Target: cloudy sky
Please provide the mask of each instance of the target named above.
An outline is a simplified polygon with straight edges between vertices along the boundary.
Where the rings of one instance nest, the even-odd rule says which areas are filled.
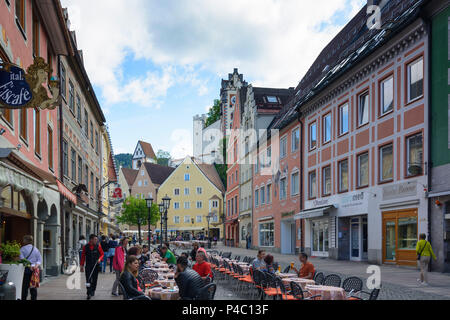
[[[78,48],[83,51],[85,65],[105,114],[112,138],[115,153],[133,152],[137,141],[141,139],[152,143],[155,151],[162,149],[170,152],[175,159],[192,153],[192,116],[205,113],[219,95],[221,78],[226,78],[236,67],[244,76],[245,80],[257,86],[276,87],[295,87],[321,50],[344,25],[362,8],[366,1],[360,0],[144,0],[62,0],[62,6],[68,8],[71,29],[76,31]]]

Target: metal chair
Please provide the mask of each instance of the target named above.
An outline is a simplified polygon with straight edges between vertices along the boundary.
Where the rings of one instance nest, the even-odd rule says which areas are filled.
[[[140,271],[139,276],[142,280],[142,282],[144,286],[148,284],[152,284],[157,280],[159,276],[157,272],[148,268],[146,268]]]
[[[344,280],[342,284],[342,288],[347,292],[354,292],[354,293],[362,291],[363,287],[363,282],[360,278],[356,277],[349,277]]]
[[[322,285],[324,280],[324,274],[322,272],[318,272],[318,274],[316,271],[316,273],[313,280],[314,280],[316,285]]]
[[[322,295],[317,295],[306,297],[302,288],[298,283],[292,281],[290,284],[291,289],[291,293],[296,299],[301,300],[310,300],[314,299],[322,297],[320,296]]]
[[[120,281],[118,283],[120,291],[122,292],[123,296],[123,300],[153,300],[148,297],[144,295],[136,297],[130,298],[127,293],[124,287]]]
[[[354,296],[350,297],[353,298],[355,300],[377,300],[381,289],[381,285],[380,288],[376,288],[371,291],[371,292],[362,291],[358,292],[361,294],[365,294],[369,296],[368,299],[364,299],[360,297]]]
[[[214,298],[217,286],[213,283],[210,283],[199,290],[199,292],[196,297],[195,300],[214,300]]]
[[[281,278],[279,277],[275,277],[275,279],[276,287],[279,289],[281,300],[297,300],[297,298],[291,294],[288,294],[288,291],[285,286]]]
[[[283,273],[289,273],[290,271],[290,265],[286,267],[283,271]]]
[[[327,276],[326,276],[323,282],[323,285],[327,286],[340,287],[341,285],[342,280],[341,280],[340,276],[339,276],[335,274],[331,274]]]

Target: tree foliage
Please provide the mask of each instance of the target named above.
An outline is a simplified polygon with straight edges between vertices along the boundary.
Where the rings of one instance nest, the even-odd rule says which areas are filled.
[[[169,152],[161,150],[158,150],[157,155],[156,153],[156,158],[157,164],[165,166],[168,166],[170,159],[172,158]]]
[[[214,104],[210,109],[207,115],[206,124],[205,122],[205,127],[207,127],[209,126],[220,119],[221,115],[221,111],[220,100],[216,100],[218,99],[214,100]]]
[[[148,225],[148,210],[145,199],[140,199],[132,197],[128,197],[123,204],[123,210],[121,214],[117,217],[117,221],[122,224],[137,226],[138,224],[138,219],[140,219],[140,225]],[[156,226],[160,218],[159,208],[157,204],[153,203],[151,210],[151,214],[150,225]]]
[[[132,168],[132,159],[133,155],[131,154],[116,154],[115,157],[116,162],[119,167],[121,166],[124,168]]]

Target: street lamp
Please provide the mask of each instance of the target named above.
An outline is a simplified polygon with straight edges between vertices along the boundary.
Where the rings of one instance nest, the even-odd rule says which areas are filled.
[[[161,219],[160,224],[161,225],[160,230],[160,241],[162,247],[163,241],[162,233],[163,225],[163,216],[165,209],[164,204],[162,203],[160,204],[159,205],[159,210]]]
[[[170,207],[171,198],[166,194],[166,195],[162,200],[163,202],[163,206],[165,210],[164,213],[164,239],[167,243],[168,240],[167,235],[167,222],[168,218],[167,216],[169,207]]]
[[[215,214],[215,212],[210,212],[206,217],[208,225],[208,234],[207,232],[208,238],[208,249],[211,249],[211,245],[210,228],[210,219],[214,218]]]
[[[151,197],[147,199],[146,198],[146,203],[148,210],[148,244],[150,247],[150,232],[151,214],[151,208],[153,204],[153,198]]]

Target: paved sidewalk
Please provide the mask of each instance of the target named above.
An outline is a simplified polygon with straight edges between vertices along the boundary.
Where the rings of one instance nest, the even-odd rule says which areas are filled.
[[[379,299],[414,300],[431,300],[450,299],[450,274],[446,274],[434,272],[429,272],[429,280],[430,286],[426,287],[421,286],[416,280],[419,276],[419,272],[417,268],[380,265],[381,273],[382,288]],[[312,257],[308,260],[312,262],[317,270],[325,273],[325,275],[332,273],[338,274],[345,278],[351,276],[357,276],[363,279],[367,279],[371,274],[366,273],[367,268],[371,265],[366,262],[340,261],[323,258],[318,258]],[[239,248],[232,248],[219,245],[211,249],[226,252],[232,252],[233,256],[238,255],[242,257],[247,256],[257,257],[257,250],[250,250]],[[283,269],[288,266],[291,262],[295,262],[298,268],[300,263],[297,256],[280,254],[269,252],[274,256],[274,260],[280,263]]]

